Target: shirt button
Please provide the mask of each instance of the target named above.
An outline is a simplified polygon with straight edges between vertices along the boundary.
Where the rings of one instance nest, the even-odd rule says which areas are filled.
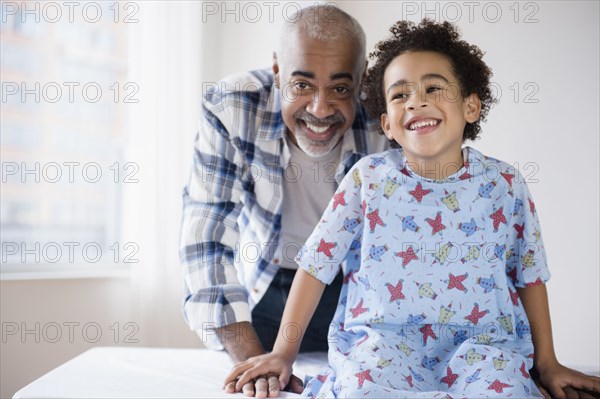
[[[279,263],[279,259],[278,258],[274,258],[273,260],[273,264],[277,265]]]
[[[256,293],[259,293],[259,289],[255,288],[252,290]]]

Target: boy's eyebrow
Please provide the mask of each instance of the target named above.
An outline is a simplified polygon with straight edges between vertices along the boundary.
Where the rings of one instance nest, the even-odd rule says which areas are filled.
[[[447,83],[449,83],[449,82],[446,77],[442,76],[444,75],[433,73],[432,73],[421,76],[421,80],[423,80],[440,79]],[[398,86],[400,86],[408,84],[415,84],[404,79],[402,79],[395,82],[390,85],[386,92],[386,95],[392,89]]]
[[[446,82],[446,83],[450,83],[449,82],[443,75],[439,74],[431,73],[432,74],[427,74],[422,77],[421,80],[438,79],[440,79]]]
[[[334,73],[330,75],[330,80],[348,79],[352,81],[353,81],[353,76],[351,73],[347,72],[337,72],[339,73]],[[291,76],[300,76],[311,79],[315,79],[315,74],[312,72],[304,71],[300,70],[296,70],[291,73]]]

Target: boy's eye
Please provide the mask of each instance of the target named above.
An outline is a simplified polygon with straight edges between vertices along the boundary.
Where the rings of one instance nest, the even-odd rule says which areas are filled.
[[[408,94],[404,93],[396,93],[392,95],[391,99],[392,101],[395,100],[399,99],[400,100],[404,100],[408,98]]]
[[[432,93],[436,92],[440,90],[442,90],[442,88],[438,86],[431,86],[427,88],[426,92],[428,93]]]

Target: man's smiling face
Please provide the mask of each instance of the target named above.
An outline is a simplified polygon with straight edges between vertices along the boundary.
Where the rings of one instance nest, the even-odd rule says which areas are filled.
[[[364,70],[364,57],[359,52],[356,45],[347,40],[323,41],[313,39],[302,33],[297,33],[290,37],[289,45],[282,54],[278,54],[273,67],[276,83],[280,88],[282,117],[292,139],[304,152],[313,157],[321,156],[332,150],[344,134],[352,125],[355,119],[361,75]]]

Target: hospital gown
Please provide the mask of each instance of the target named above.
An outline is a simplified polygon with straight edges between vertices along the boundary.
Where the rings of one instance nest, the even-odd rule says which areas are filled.
[[[486,156],[467,146],[463,151],[464,167],[441,181],[414,174],[399,148],[365,157],[356,164],[343,180],[317,226],[296,259],[303,269],[324,283],[330,283],[342,267],[344,283],[338,307],[329,331],[329,367],[308,382],[303,395],[307,397],[414,397],[536,397],[541,396],[527,371],[533,366],[533,349],[528,320],[515,288],[544,283],[550,278],[535,205],[522,175],[507,163]]]

